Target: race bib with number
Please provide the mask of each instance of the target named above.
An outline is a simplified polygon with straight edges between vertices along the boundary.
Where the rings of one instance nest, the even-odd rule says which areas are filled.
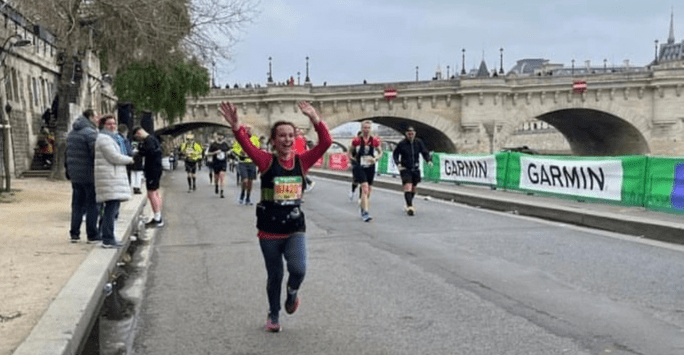
[[[225,156],[226,158],[225,152],[221,151],[220,151],[216,154],[216,158],[219,160],[225,160]]]
[[[370,166],[374,164],[373,159],[373,157],[369,155],[365,155],[361,157],[361,161],[360,162],[362,166]]]
[[[274,201],[282,203],[293,203],[301,200],[302,196],[302,176],[283,176],[279,177],[274,177]]]

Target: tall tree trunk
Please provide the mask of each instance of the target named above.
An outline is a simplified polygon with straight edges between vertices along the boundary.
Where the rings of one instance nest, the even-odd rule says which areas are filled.
[[[64,180],[66,177],[65,165],[66,153],[66,141],[67,135],[70,129],[70,115],[69,104],[74,94],[78,95],[79,90],[71,88],[78,84],[72,84],[74,62],[73,51],[66,50],[57,92],[58,100],[58,108],[56,116],[55,135],[55,149],[54,162],[50,176],[50,179],[59,180]]]

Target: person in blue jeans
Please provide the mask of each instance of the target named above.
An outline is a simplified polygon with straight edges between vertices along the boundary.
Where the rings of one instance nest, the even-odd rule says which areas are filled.
[[[133,158],[123,153],[121,148],[117,142],[117,127],[116,118],[112,115],[106,115],[100,119],[101,129],[95,144],[95,165],[94,169],[96,196],[96,201],[105,205],[101,223],[102,243],[103,248],[118,248],[123,246],[115,239],[114,226],[121,202],[131,198],[131,188],[128,182],[126,166],[133,163]]]
[[[98,219],[100,209],[96,202],[94,179],[94,166],[95,144],[97,137],[97,120],[92,109],[87,109],[76,119],[72,126],[72,130],[67,134],[66,154],[65,165],[67,178],[71,180],[72,186],[70,240],[73,244],[80,240],[80,231],[84,213],[86,217],[86,229],[87,239],[89,243],[99,242],[101,238],[98,231]]]

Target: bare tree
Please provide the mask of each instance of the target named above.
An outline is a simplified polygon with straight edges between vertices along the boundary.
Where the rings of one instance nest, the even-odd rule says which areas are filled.
[[[102,68],[111,75],[135,62],[152,63],[167,66],[169,58],[194,57],[206,65],[215,57],[230,59],[231,49],[238,39],[237,33],[257,14],[258,0],[23,0],[16,4],[17,9],[34,22],[46,27],[56,35],[59,41],[58,47],[63,56],[61,75],[57,92],[59,103],[56,126],[56,149],[52,177],[61,180],[64,176],[64,155],[69,118],[69,108],[66,96],[72,89],[74,63],[90,50],[100,56]]]

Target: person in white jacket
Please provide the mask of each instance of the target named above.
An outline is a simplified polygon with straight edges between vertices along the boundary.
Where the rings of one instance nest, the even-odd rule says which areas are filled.
[[[95,145],[95,154],[94,175],[96,195],[96,201],[103,204],[104,212],[101,220],[102,248],[119,248],[123,246],[116,241],[114,234],[114,225],[121,201],[125,201],[131,198],[131,188],[128,181],[126,166],[133,163],[133,158],[125,154],[115,138],[117,131],[116,118],[112,115],[106,115],[100,118],[100,130]]]

